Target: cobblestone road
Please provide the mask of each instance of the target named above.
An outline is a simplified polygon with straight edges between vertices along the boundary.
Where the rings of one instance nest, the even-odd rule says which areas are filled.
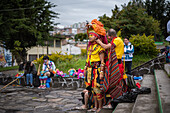
[[[23,87],[18,87],[8,86],[7,88],[0,93],[0,113],[48,113],[46,112],[55,113],[81,113],[86,111],[83,111],[71,110],[77,106],[81,106],[82,105],[80,100],[79,100],[81,97],[81,91],[84,89],[80,88],[76,89],[78,90],[72,90],[68,88],[62,90],[58,88],[55,88],[42,90],[35,88],[32,89]]]

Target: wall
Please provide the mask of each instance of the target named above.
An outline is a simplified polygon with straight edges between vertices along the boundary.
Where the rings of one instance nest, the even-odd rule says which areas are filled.
[[[136,67],[133,69],[132,70],[132,75],[137,76],[143,75],[146,74],[153,74],[154,73],[154,69],[164,69],[164,65],[166,61],[165,57],[166,59],[166,56],[164,55],[160,55],[162,56],[159,56],[141,65]]]
[[[68,44],[64,46],[62,46],[62,53],[64,54],[65,53],[70,54],[71,52],[72,55],[76,55],[81,54],[81,49],[80,48],[73,45]]]

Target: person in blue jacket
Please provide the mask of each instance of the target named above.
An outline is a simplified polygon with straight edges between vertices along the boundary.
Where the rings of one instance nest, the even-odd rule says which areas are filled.
[[[132,62],[134,50],[134,46],[129,42],[129,38],[125,37],[127,38],[124,38],[124,54],[122,58],[123,62],[125,59],[125,69],[127,70],[126,74],[130,74],[131,75],[132,74],[131,71]]]

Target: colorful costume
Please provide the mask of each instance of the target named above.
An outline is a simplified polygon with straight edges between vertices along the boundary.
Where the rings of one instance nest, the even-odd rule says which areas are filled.
[[[88,48],[87,58],[86,62],[87,70],[85,81],[86,87],[90,87],[92,88],[92,92],[94,95],[95,96],[96,96],[96,94],[98,99],[102,99],[101,91],[100,90],[100,78],[99,80],[100,74],[100,56],[99,56],[101,53],[105,51],[106,50],[99,45],[97,44],[93,44],[95,45],[90,45]]]
[[[121,50],[125,48],[124,47],[122,48],[123,47],[118,47],[118,43],[120,40],[120,39],[116,37],[112,40],[111,45],[111,46],[109,54],[109,60],[106,62],[104,83],[103,84],[102,88],[102,92],[110,94],[110,95],[112,98],[116,98],[120,96],[125,92],[126,92],[126,87],[124,87],[124,84],[122,78],[123,78],[123,74],[124,68],[122,62],[119,62],[118,64],[118,57],[120,60],[123,54],[125,52]],[[116,38],[116,42],[115,40]],[[117,50],[117,54],[116,52]]]
[[[53,70],[53,71],[57,69],[56,68],[54,62],[50,61],[49,60],[49,65],[46,65],[46,63],[43,63],[43,68],[41,68],[45,71],[41,71],[41,76],[39,76],[39,79],[42,80],[47,80],[48,77],[45,75],[44,74],[44,73],[49,72],[49,68]],[[53,74],[55,73],[50,73]]]
[[[100,54],[102,53],[106,53],[104,48],[103,48],[98,44],[94,42],[89,42],[88,45],[87,52],[86,67],[87,67],[85,71],[85,79],[86,89],[91,90],[91,91],[93,95],[91,96],[90,96],[92,101],[93,97],[93,96],[97,96],[97,100],[99,100],[103,99],[103,95],[100,89],[102,84],[102,81],[104,80],[100,80],[100,75],[101,71],[104,72],[102,71],[100,66],[105,64],[101,64]],[[94,36],[101,39],[103,43],[107,43],[107,41],[106,36],[105,38],[106,32],[104,28],[103,29],[103,24],[95,19],[91,21],[91,25],[92,23],[91,30],[90,29],[89,31],[90,27],[87,31],[89,37],[91,37],[92,34]],[[104,57],[103,60],[104,62]]]

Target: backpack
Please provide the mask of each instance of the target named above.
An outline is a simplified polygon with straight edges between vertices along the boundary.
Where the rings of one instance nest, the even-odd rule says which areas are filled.
[[[133,77],[133,75],[131,75],[127,74],[127,77],[126,82],[129,89],[132,89],[137,87]]]

